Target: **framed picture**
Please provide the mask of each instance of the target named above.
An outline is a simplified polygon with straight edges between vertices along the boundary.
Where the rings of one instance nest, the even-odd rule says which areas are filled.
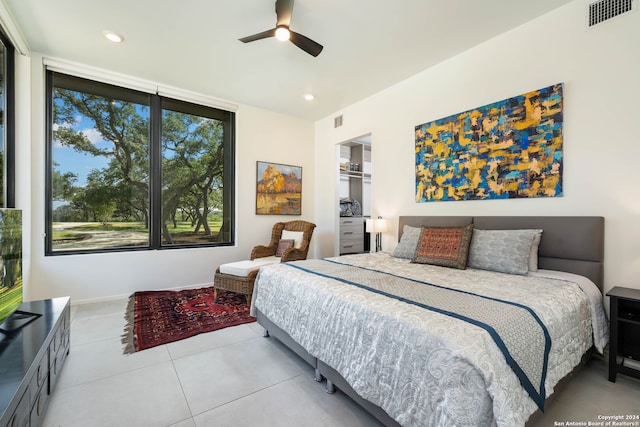
[[[261,215],[301,215],[302,170],[302,167],[258,161],[257,166],[256,203],[256,214]]]

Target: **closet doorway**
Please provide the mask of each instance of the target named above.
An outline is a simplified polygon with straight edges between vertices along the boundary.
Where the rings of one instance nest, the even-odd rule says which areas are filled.
[[[339,221],[337,233],[337,251],[339,255],[370,252],[370,234],[365,232],[365,220],[371,216],[371,134],[362,136],[337,144],[337,153],[338,179],[337,192],[338,196],[337,207],[339,214]]]

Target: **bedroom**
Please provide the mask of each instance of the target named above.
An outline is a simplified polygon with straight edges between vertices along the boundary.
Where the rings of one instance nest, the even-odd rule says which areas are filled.
[[[318,226],[312,249],[313,257],[333,256],[337,213],[324,208],[336,205],[333,187],[325,185],[325,170],[335,167],[335,144],[363,134],[372,133],[374,174],[372,214],[394,219],[401,215],[462,215],[471,212],[475,215],[599,215],[607,218],[605,290],[617,285],[638,288],[639,262],[640,208],[636,184],[640,179],[637,160],[640,150],[634,125],[640,113],[639,57],[635,40],[640,39],[639,13],[633,13],[587,31],[584,27],[584,2],[575,0],[547,14],[474,47],[375,94],[314,121],[243,104],[239,117],[238,144],[238,169],[250,172],[237,175],[238,185],[249,193],[249,197],[238,199],[238,246],[174,254],[158,251],[127,256],[44,257],[42,240],[44,204],[42,134],[42,107],[41,57],[36,51],[29,57],[18,57],[17,73],[25,78],[18,81],[19,110],[18,139],[32,142],[18,147],[17,205],[25,210],[28,272],[26,293],[32,299],[69,295],[77,302],[95,302],[126,295],[138,289],[161,289],[209,283],[215,265],[245,257],[256,240],[266,241],[274,217],[261,218],[253,215],[253,192],[255,161],[267,160],[304,166],[303,218],[313,220]],[[553,199],[477,201],[423,205],[413,202],[413,126],[430,120],[558,82],[566,83],[565,160],[565,196]],[[396,234],[394,229],[383,236],[383,248],[393,248]],[[333,117],[342,114],[345,125],[335,130]],[[188,272],[172,268],[173,264],[189,266]],[[492,67],[479,68],[489,57]],[[63,58],[83,63],[82,58]],[[270,144],[248,143],[261,140]]]

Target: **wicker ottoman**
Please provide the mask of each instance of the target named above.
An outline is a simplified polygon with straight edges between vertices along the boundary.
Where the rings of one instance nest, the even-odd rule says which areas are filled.
[[[257,274],[257,270],[249,276],[245,277],[221,273],[219,267],[214,274],[214,297],[217,297],[217,291],[220,290],[230,291],[246,295],[248,305],[251,306],[251,299],[254,285]]]
[[[260,267],[278,262],[280,262],[280,258],[274,257],[256,258],[251,261],[242,261],[220,265],[216,270],[214,277],[214,298],[217,297],[217,291],[222,290],[245,294],[249,307],[251,304],[252,295],[255,281]]]

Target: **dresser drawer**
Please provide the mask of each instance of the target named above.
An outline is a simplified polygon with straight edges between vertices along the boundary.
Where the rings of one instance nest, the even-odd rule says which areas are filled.
[[[38,392],[34,403],[30,413],[30,426],[40,426],[44,417],[45,412],[48,405],[50,396],[49,391],[47,386],[41,388]]]
[[[359,226],[353,226],[349,225],[347,226],[341,226],[340,231],[340,237],[341,239],[346,238],[357,238],[362,239],[364,236],[364,232],[361,225]]]
[[[56,385],[64,363],[68,354],[69,350],[69,333],[68,329],[60,338],[60,344],[57,353],[54,355],[50,355],[51,362],[49,372],[49,390],[51,394]]]
[[[364,251],[364,242],[361,240],[350,239],[346,240],[341,240],[340,245],[340,254],[359,253]]]
[[[341,238],[347,238],[351,237],[364,238],[364,223],[362,218],[341,218],[340,225],[340,234]]]
[[[363,227],[363,222],[364,224],[363,218],[359,217],[341,217],[340,220],[340,226],[357,225],[361,227]]]
[[[49,368],[49,353],[47,350],[47,354],[43,357],[38,366],[30,381],[29,389],[30,393],[30,406],[33,406],[38,396],[39,391],[44,385],[45,389],[48,378]]]
[[[14,411],[5,427],[28,427],[30,414],[29,412],[30,408],[29,401],[29,391],[27,390],[22,397],[17,407]]]

